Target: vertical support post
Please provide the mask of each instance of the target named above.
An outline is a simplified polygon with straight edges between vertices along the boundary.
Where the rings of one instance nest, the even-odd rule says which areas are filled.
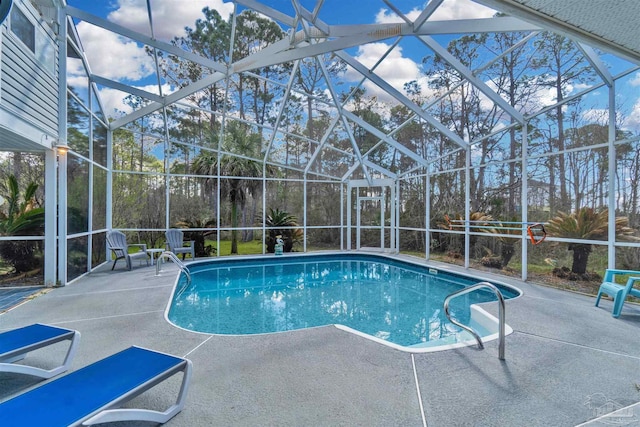
[[[93,212],[94,188],[94,167],[91,162],[89,165],[89,176],[88,203],[88,224],[87,247],[87,272],[92,271],[93,247]]]
[[[65,286],[67,282],[67,163],[68,153],[58,155],[58,187],[59,191],[58,196],[58,285]]]
[[[308,181],[307,174],[305,171],[303,178],[304,182],[303,191],[303,245],[303,252],[307,253],[307,209],[308,187]]]
[[[528,240],[527,236],[528,216],[528,171],[527,167],[528,161],[528,123],[525,121],[522,128],[522,151],[521,174],[522,178],[521,197],[521,220],[523,227],[521,238],[521,279],[526,282],[527,279],[528,265]]]
[[[111,128],[108,127],[106,137],[106,155],[107,157],[106,162],[107,166],[106,187],[106,228],[110,231],[113,227],[113,132]],[[110,256],[107,251],[107,256]]]
[[[430,237],[431,233],[430,228],[430,203],[431,198],[430,185],[430,175],[427,167],[426,169],[425,184],[425,259],[430,260],[430,245],[431,241]]]
[[[391,199],[392,207],[392,212],[391,223],[393,231],[391,244],[391,248],[394,253],[399,253],[400,247],[399,248],[400,238],[400,226],[399,222],[400,214],[400,181],[398,178],[395,182],[395,187],[392,187],[392,195]]]
[[[170,163],[169,154],[170,156],[171,143],[169,135],[167,109],[164,105],[162,109],[164,125],[164,163],[165,195],[165,231],[171,227],[170,219],[171,201],[171,186]]]
[[[340,183],[340,250],[343,251],[345,250],[345,235],[344,219],[345,215],[344,208],[344,187],[345,187],[344,183]]]
[[[465,152],[466,156],[466,160],[465,161],[466,165],[465,172],[465,214],[464,212],[465,226],[464,228],[465,232],[465,249],[464,268],[469,268],[470,262],[470,215],[471,205],[470,201],[471,193],[470,189],[471,169],[471,148],[467,147]]]
[[[266,227],[266,204],[267,190],[266,181],[267,183],[266,176],[266,155],[263,163],[262,186],[263,187],[262,196],[262,216],[261,220],[262,230],[262,254],[264,255],[266,252],[266,236],[267,232]]]
[[[57,169],[56,154],[55,150],[47,150],[45,153],[45,236],[44,249],[45,253],[44,272],[44,280],[45,286],[54,286],[56,283],[56,268],[55,264],[56,256],[56,231],[57,187],[56,183]]]
[[[94,127],[94,118],[92,114],[89,114],[89,158],[92,160],[89,162],[88,203],[88,211],[87,218],[88,222],[87,249],[87,260],[86,271],[89,272],[92,270],[92,256],[93,248],[92,244],[93,238],[93,232],[94,190],[94,133],[93,131]],[[93,98],[91,94],[93,90],[91,83],[88,86],[89,100],[89,111],[93,111]]]
[[[356,203],[356,250],[360,250],[361,240],[361,206],[360,193],[359,188],[357,188]]]
[[[383,251],[386,247],[385,242],[385,224],[386,220],[385,216],[386,212],[386,188],[381,186],[380,207],[380,213],[381,235],[381,242],[380,246]],[[392,238],[393,231],[390,227],[390,241]],[[393,210],[391,214],[393,215]]]
[[[351,226],[352,228],[352,208],[351,210],[352,202],[352,187],[350,182],[347,187],[347,195],[346,218],[347,216],[346,232],[347,250],[350,251],[352,247]]]
[[[615,247],[616,235],[615,223],[616,209],[616,190],[615,186],[616,166],[616,149],[614,144],[616,136],[616,122],[615,93],[616,89],[615,80],[609,88],[609,103],[608,144],[608,179],[609,183],[608,206],[608,268],[613,269],[616,265]]]
[[[58,222],[58,266],[57,283],[64,287],[67,282],[67,163],[68,153],[60,153],[58,161],[58,204],[57,208]],[[58,21],[60,24],[57,37],[58,53],[58,139],[66,144],[67,138],[67,84],[66,80],[67,72],[67,43],[66,39],[67,35],[66,14],[64,8],[58,8]]]
[[[107,166],[106,175],[106,201],[105,223],[107,230],[111,230],[113,227],[113,130],[109,127],[106,134],[106,162]],[[105,238],[105,261],[107,262],[111,260],[111,252],[108,248],[108,245]]]

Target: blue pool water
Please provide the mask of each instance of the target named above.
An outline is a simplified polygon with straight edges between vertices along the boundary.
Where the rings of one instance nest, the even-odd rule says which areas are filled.
[[[169,321],[185,329],[216,334],[255,334],[279,332],[335,324],[342,325],[365,334],[403,347],[432,345],[445,342],[455,342],[460,334],[460,329],[448,321],[444,313],[443,304],[448,294],[481,280],[436,270],[382,256],[354,254],[270,257],[253,259],[216,260],[189,266],[193,282],[180,292],[186,283],[186,277],[180,278],[167,314]],[[489,333],[470,318],[470,304],[495,300],[495,295],[489,291],[479,290],[451,300],[450,310],[454,318],[477,329],[481,335]],[[518,290],[503,285],[498,285],[506,299],[519,295]]]

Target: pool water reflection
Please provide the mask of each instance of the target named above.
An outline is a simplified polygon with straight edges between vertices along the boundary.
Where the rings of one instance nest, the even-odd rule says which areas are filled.
[[[166,317],[175,325],[194,331],[216,334],[246,335],[279,332],[335,324],[340,325],[400,346],[421,346],[459,341],[461,330],[446,319],[442,304],[447,295],[480,280],[436,270],[382,256],[354,254],[308,255],[236,260],[217,260],[190,266],[192,282],[182,294],[175,293]],[[495,300],[495,296],[490,292],[480,290],[453,300],[451,306],[452,317],[466,324],[470,324],[483,336],[489,332],[471,318],[470,305]],[[518,290],[502,285],[501,290],[506,298],[517,296]]]

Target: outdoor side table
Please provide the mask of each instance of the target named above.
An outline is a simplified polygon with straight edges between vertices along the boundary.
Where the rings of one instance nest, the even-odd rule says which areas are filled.
[[[147,251],[150,255],[151,259],[151,263],[152,267],[154,264],[154,260],[156,257],[156,253],[158,259],[162,253],[167,249],[163,248],[153,248],[151,249],[147,249]]]

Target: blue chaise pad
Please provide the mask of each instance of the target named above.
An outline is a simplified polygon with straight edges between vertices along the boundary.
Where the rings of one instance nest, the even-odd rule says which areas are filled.
[[[0,355],[4,354],[8,352],[27,347],[35,343],[44,342],[57,338],[63,335],[73,335],[74,331],[40,324],[34,324],[25,327],[5,332],[0,334]]]
[[[141,386],[168,371],[172,374],[185,361],[179,358],[136,347],[131,347],[122,351],[13,398],[0,404],[0,426],[5,427],[63,427],[75,425],[131,392]]]

